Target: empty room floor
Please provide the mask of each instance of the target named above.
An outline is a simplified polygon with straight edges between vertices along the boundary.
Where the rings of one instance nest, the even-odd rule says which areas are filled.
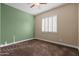
[[[36,39],[34,39],[32,40],[26,41],[12,45],[1,48],[1,50],[0,54],[3,56],[78,56],[78,50],[77,49],[64,46],[56,44],[55,44],[48,42]]]

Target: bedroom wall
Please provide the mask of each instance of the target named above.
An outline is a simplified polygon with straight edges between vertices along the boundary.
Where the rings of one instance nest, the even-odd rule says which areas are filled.
[[[79,3],[78,5],[78,50],[79,48]]]
[[[0,44],[1,42],[1,3],[0,5]]]
[[[1,31],[2,29],[1,33],[2,37],[1,38],[1,43],[4,44],[5,42],[10,43],[14,42],[14,40],[17,41],[24,40],[29,38],[33,38],[34,36],[34,16],[25,12],[19,10],[12,7],[8,6],[4,4],[1,4]]]
[[[67,44],[75,46],[77,46],[78,34],[78,13],[77,4],[68,4],[61,6],[57,8],[51,10],[38,15],[35,17],[35,25],[36,23],[35,30],[35,37],[37,38],[41,38],[43,40],[47,40],[53,42],[53,41]],[[50,16],[54,16],[52,15],[57,15],[58,17],[58,25],[57,23],[58,27],[58,30],[57,28],[58,32],[56,33],[52,33],[54,32],[50,33],[46,32],[47,33],[42,32],[41,29],[41,25],[42,27],[41,21],[42,17]]]

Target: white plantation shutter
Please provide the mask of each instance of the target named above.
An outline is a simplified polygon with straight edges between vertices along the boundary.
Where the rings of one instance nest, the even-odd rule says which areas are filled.
[[[53,32],[57,32],[57,16],[53,16]]]
[[[57,32],[57,16],[53,16],[49,17],[46,17],[42,19],[42,32]]]
[[[46,31],[45,30],[44,28],[45,28],[44,24],[46,23],[44,23],[45,21],[46,20],[42,19],[42,32]]]
[[[48,18],[45,18],[45,32],[48,32]]]
[[[51,32],[53,31],[53,18],[51,17],[49,17],[49,29],[48,27],[50,33]]]

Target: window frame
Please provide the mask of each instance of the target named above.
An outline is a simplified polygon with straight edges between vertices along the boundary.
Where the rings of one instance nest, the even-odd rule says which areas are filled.
[[[44,21],[44,26],[41,26],[41,30],[43,33],[49,32],[49,33],[57,33],[58,32],[58,16],[57,15],[53,15],[53,16],[46,16],[46,17],[42,17],[42,19],[41,19],[41,25],[43,24],[42,22],[42,20]],[[50,26],[48,25],[48,31],[45,31],[45,21],[44,21],[45,20],[45,18],[48,18],[48,20],[49,20],[50,17],[54,18],[54,16],[55,16],[57,19],[56,19],[56,30],[53,29],[53,27],[54,25],[52,25],[52,30],[51,31],[49,31],[49,28]],[[48,24],[49,24],[49,21],[48,21]],[[43,31],[42,31],[43,28]],[[53,19],[52,20],[53,21]],[[53,22],[52,23],[53,24]],[[44,20],[43,20],[44,19]]]

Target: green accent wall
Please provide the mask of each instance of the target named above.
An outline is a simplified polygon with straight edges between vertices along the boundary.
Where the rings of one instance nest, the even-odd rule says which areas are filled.
[[[15,8],[8,6],[4,4],[1,4],[1,44],[4,44],[7,40],[7,43],[12,43],[15,38],[16,41],[25,40],[23,39],[33,38],[34,36],[34,16],[25,12],[19,10]]]

